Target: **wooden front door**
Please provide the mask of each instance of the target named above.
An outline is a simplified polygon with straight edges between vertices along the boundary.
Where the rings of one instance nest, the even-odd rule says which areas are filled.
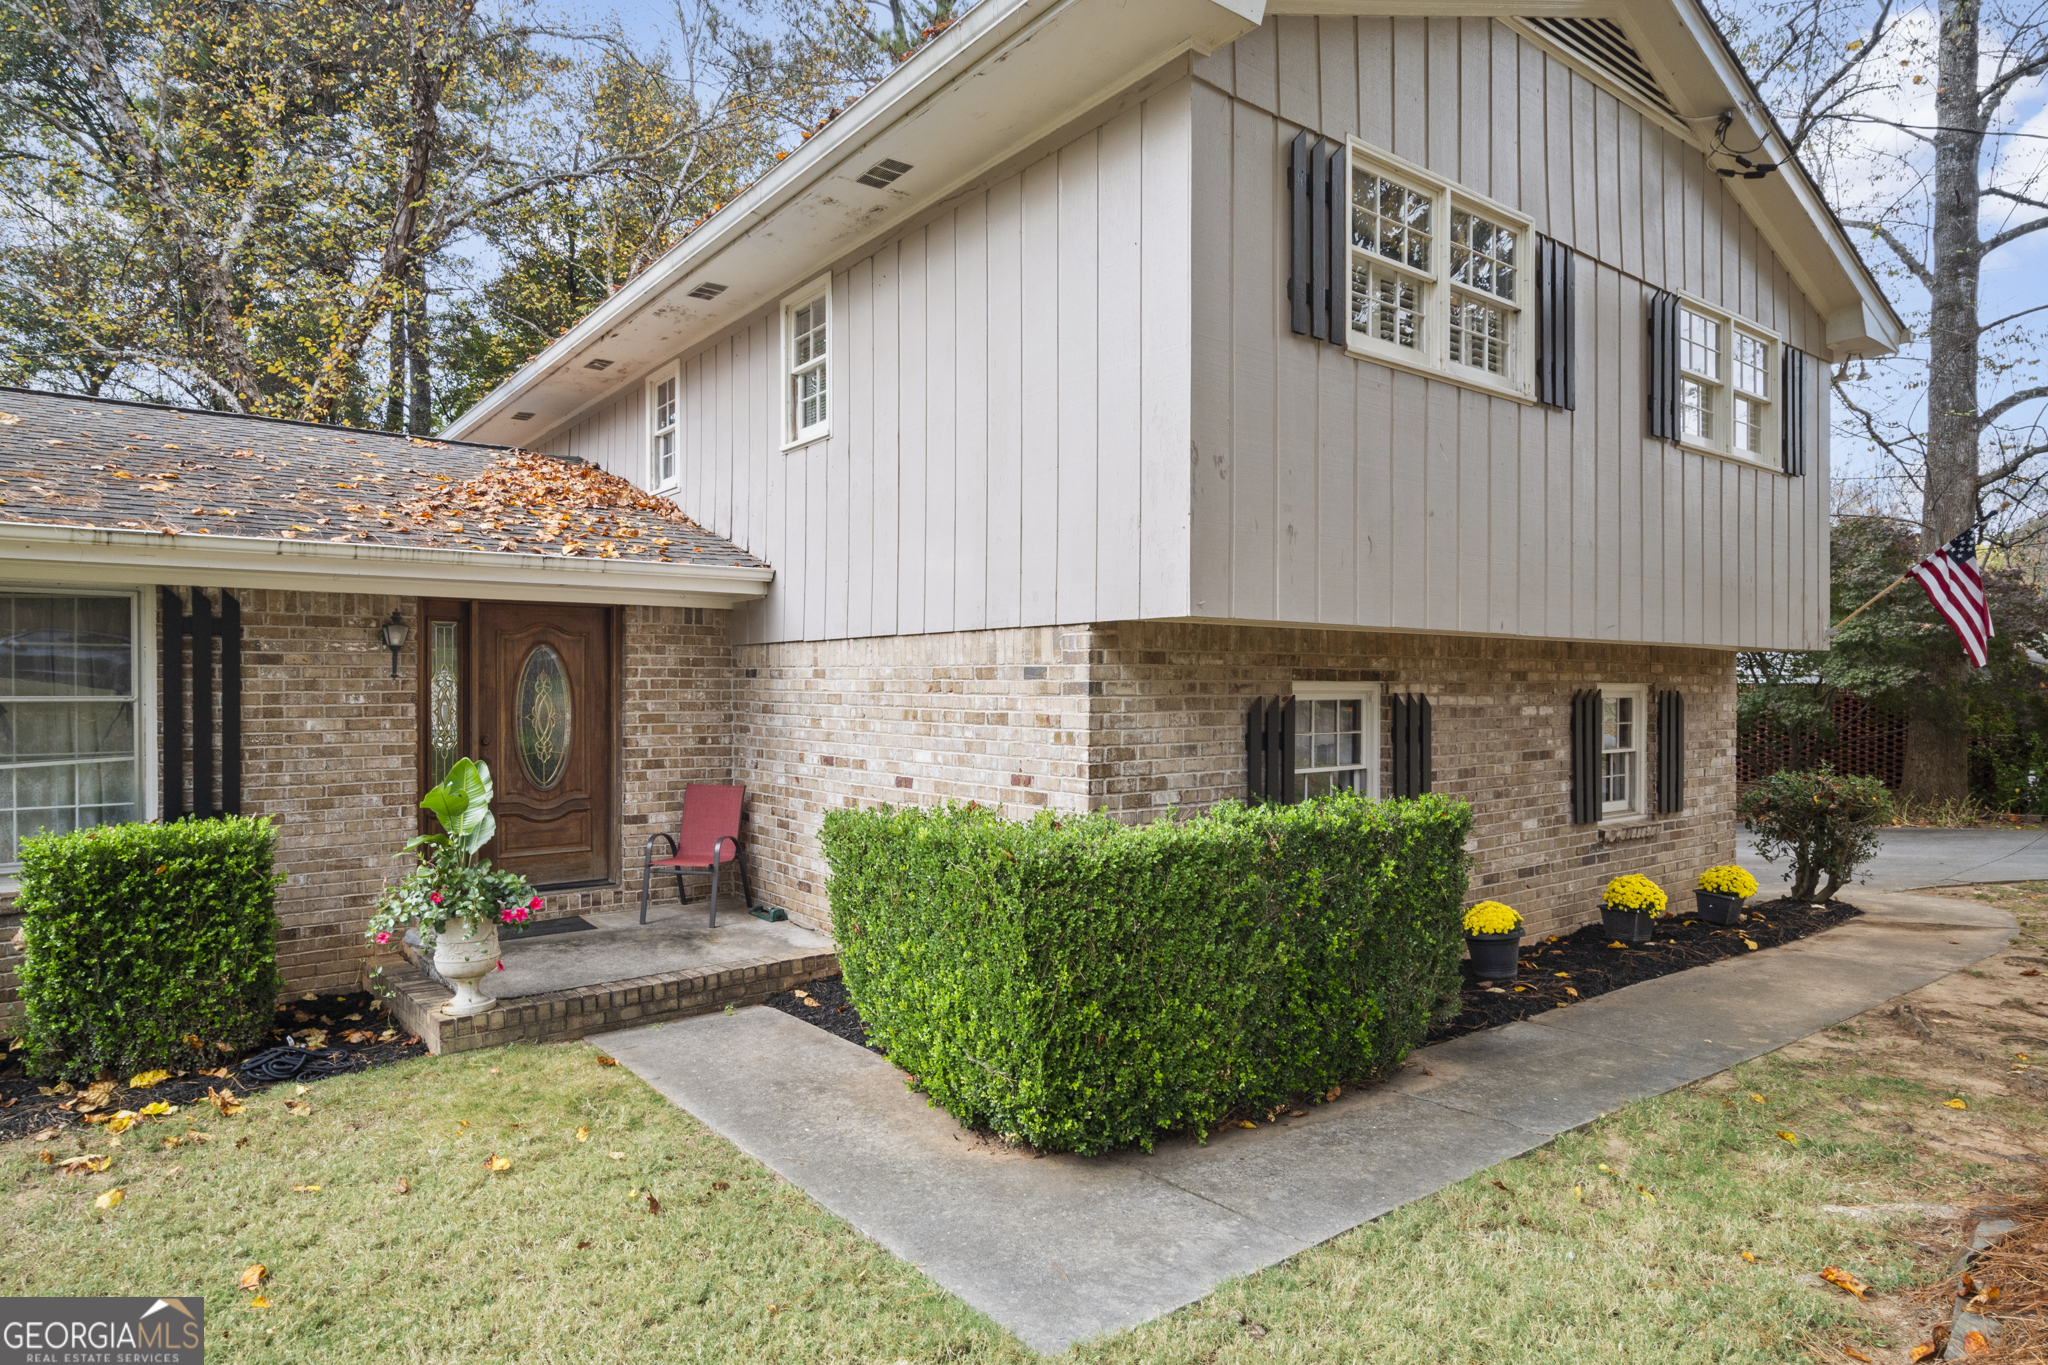
[[[478,603],[473,605],[476,751],[489,764],[496,788],[497,837],[484,851],[497,867],[521,873],[539,887],[608,881],[614,876],[615,807],[614,643],[610,610],[600,607],[513,603]]]

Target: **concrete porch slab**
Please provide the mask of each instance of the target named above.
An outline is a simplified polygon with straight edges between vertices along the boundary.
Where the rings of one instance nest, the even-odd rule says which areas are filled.
[[[498,1007],[477,1015],[451,1019],[441,1011],[453,995],[412,953],[403,965],[386,967],[376,985],[390,994],[394,1015],[436,1054],[520,1041],[560,1041],[606,1030],[684,1018],[737,1005],[753,1005],[806,980],[838,974],[836,953],[829,939],[788,922],[769,924],[721,904],[719,926],[708,927],[708,905],[700,901],[679,913],[629,925],[541,937],[525,943],[509,938],[502,948],[503,969],[487,978],[482,987],[499,1001]]]
[[[2001,950],[2011,939],[2012,919],[1985,906],[1924,896],[1862,892],[1865,915],[1816,938],[1631,987],[1530,1020],[1419,1050],[1400,1076],[1279,1124],[1102,1158],[1030,1157],[965,1130],[913,1093],[886,1060],[777,1011],[752,1010],[603,1035],[600,1044],[652,1085],[848,1222],[1045,1353],[1136,1324],[1201,1298],[1223,1280],[1265,1267],[1641,1097],[1662,1093],[1846,1019]]]

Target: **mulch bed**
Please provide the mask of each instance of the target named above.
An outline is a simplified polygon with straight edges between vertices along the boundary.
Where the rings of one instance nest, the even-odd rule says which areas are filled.
[[[1464,962],[1463,1010],[1454,1020],[1428,1033],[1427,1041],[1434,1042],[1523,1019],[1630,985],[1803,938],[1859,915],[1861,910],[1838,900],[1819,907],[1780,899],[1752,909],[1738,926],[1720,928],[1676,914],[1659,921],[1653,941],[1639,947],[1618,947],[1597,923],[1569,935],[1524,943],[1519,979],[1499,986],[1475,978],[1469,961]],[[767,1005],[875,1051],[841,978],[823,978],[767,999]]]
[[[1785,898],[1752,908],[1738,925],[1723,928],[1676,913],[1658,920],[1652,941],[1640,946],[1621,946],[1596,923],[1566,936],[1524,941],[1518,978],[1506,983],[1483,982],[1474,975],[1470,961],[1463,962],[1463,1007],[1458,1017],[1428,1033],[1426,1042],[1434,1042],[1513,1022],[1631,985],[1731,957],[1738,957],[1812,935],[1861,914],[1855,906],[1837,900],[1818,907]]]
[[[280,1005],[264,1048],[291,1044],[344,1054],[357,1071],[425,1054],[425,1044],[394,1026],[385,1003],[365,991],[298,999]],[[52,1127],[68,1129],[82,1125],[83,1117],[65,1106],[78,1103],[77,1086],[46,1095],[55,1088],[25,1074],[18,1051],[0,1059],[0,1140],[20,1137]],[[126,1077],[105,1077],[120,1083],[103,1113],[162,1100],[181,1107],[206,1104],[209,1087],[242,1097],[270,1088],[267,1084],[246,1082],[235,1070],[242,1057],[222,1057],[221,1066],[228,1075],[180,1072],[142,1092],[125,1087]]]

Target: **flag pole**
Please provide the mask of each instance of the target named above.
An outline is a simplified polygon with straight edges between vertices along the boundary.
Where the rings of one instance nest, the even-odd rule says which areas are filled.
[[[1906,580],[1911,574],[1911,570],[1901,575],[1857,609],[1831,627],[1831,630],[1838,630],[1873,605]]]

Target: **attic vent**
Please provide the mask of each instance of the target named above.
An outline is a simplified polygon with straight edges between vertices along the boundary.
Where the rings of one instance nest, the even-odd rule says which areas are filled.
[[[1529,16],[1522,21],[1598,74],[1672,119],[1682,119],[1620,27],[1611,20],[1600,18]]]
[[[584,368],[596,371],[601,371],[610,367],[614,363],[608,359],[599,358],[586,362]]]
[[[857,183],[879,188],[887,186],[912,169],[912,166],[892,159],[882,159],[857,178]]]
[[[509,420],[521,422],[531,420],[536,414],[530,411],[523,411],[512,414]]]
[[[688,292],[689,297],[705,300],[713,299],[727,290],[728,286],[720,283],[706,282],[699,285]]]

